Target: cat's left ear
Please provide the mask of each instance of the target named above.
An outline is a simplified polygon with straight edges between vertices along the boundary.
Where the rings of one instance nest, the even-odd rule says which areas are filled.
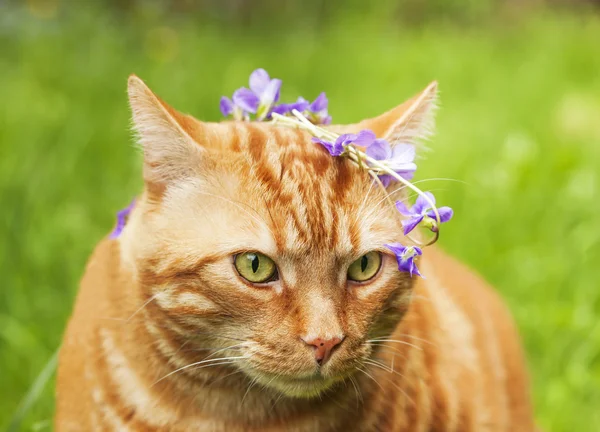
[[[203,124],[191,117],[178,112],[163,101],[150,90],[142,80],[134,75],[130,75],[128,82],[128,92],[133,120],[133,125],[144,153],[144,179],[150,185],[163,187],[168,183],[177,179],[191,176],[199,170],[206,152],[204,148],[199,145],[198,138],[203,136]]]
[[[437,105],[437,82],[433,81],[424,90],[407,101],[377,117],[361,121],[362,122],[344,127],[345,131],[352,132],[357,132],[364,129],[369,129],[376,133],[377,137],[386,139],[393,146],[400,143],[412,144],[416,144],[420,141],[428,138],[433,134],[435,125],[434,118],[435,112]]]

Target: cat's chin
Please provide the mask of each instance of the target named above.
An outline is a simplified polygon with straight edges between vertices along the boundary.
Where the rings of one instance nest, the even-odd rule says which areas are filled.
[[[332,388],[342,380],[336,379],[319,377],[318,378],[308,379],[274,379],[268,386],[281,393],[289,397],[299,398],[303,398],[305,399],[317,397]]]
[[[343,377],[324,377],[321,375],[316,375],[308,377],[283,377],[280,375],[273,375],[266,373],[258,373],[255,372],[248,375],[258,384],[282,394],[288,397],[307,399],[317,397],[321,395],[343,381]]]

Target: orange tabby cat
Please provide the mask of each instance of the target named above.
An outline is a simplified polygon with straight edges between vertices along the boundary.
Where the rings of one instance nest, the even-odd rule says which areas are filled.
[[[398,215],[368,175],[347,159],[332,157],[305,132],[257,122],[202,123],[171,108],[151,92],[138,77],[129,78],[129,95],[135,125],[144,154],[145,191],[138,199],[121,236],[101,241],[89,263],[62,347],[58,374],[56,427],[57,431],[530,431],[534,429],[527,374],[517,333],[507,310],[493,290],[469,270],[435,248],[426,248],[419,265],[427,280],[401,272],[385,243],[405,242]],[[392,143],[418,140],[431,122],[437,87],[433,83],[423,93],[379,117],[348,126],[331,126],[338,132],[369,128]],[[352,263],[362,262],[361,272],[375,264],[373,277],[361,283],[349,277]]]

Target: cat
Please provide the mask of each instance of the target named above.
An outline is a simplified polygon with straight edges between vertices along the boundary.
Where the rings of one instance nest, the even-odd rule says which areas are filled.
[[[382,244],[404,240],[398,215],[369,176],[347,159],[331,157],[307,132],[275,126],[267,122],[202,122],[176,111],[154,94],[137,76],[131,76],[127,85],[135,130],[144,155],[144,190],[137,199],[121,235],[101,241],[89,261],[60,352],[55,427],[57,431],[477,431],[531,431],[535,430],[525,360],[514,323],[499,297],[482,279],[435,247],[425,248],[418,265],[426,280],[398,271],[394,256]],[[353,125],[329,126],[337,132],[354,132],[368,128],[392,143],[416,141],[425,134],[433,119],[437,88],[435,82],[416,96],[388,112]],[[349,267],[359,261],[364,269],[379,264],[375,274],[364,282],[350,279]],[[405,191],[391,184],[390,194],[402,197]]]

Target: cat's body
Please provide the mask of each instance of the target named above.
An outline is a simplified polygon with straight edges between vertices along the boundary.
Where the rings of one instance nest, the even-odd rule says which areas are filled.
[[[335,271],[385,240],[403,236],[374,188],[348,161],[336,161],[313,144],[306,133],[262,125],[205,125],[179,114],[154,97],[137,79],[130,82],[130,97],[146,154],[146,186],[120,239],[104,239],[91,257],[62,347],[58,378],[56,430],[61,431],[313,431],[530,431],[534,430],[526,370],[518,337],[508,313],[497,295],[471,272],[435,248],[427,248],[419,264],[425,280],[399,273],[389,256],[384,256],[380,274],[367,285],[340,284]],[[268,287],[240,283],[231,272],[230,250],[248,250],[249,246],[276,258],[282,280]],[[304,341],[310,336],[343,340],[326,363],[317,365]],[[182,154],[189,138],[196,142],[217,142],[209,152]],[[397,132],[382,116],[368,125],[385,137]],[[196,164],[196,156],[209,176],[198,180],[191,165],[177,173],[170,171],[177,165]],[[170,150],[154,148],[158,139],[176,144],[167,167],[158,163]],[[222,161],[222,151],[241,155],[237,160]],[[413,109],[414,100],[396,110]],[[373,201],[366,205],[365,193],[373,193]]]

